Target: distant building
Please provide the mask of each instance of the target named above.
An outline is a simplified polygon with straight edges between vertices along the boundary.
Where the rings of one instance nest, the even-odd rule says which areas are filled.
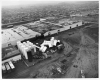
[[[70,15],[70,17],[82,16],[84,15],[81,14],[74,14]]]
[[[45,21],[47,19],[41,18],[40,17],[40,21]]]

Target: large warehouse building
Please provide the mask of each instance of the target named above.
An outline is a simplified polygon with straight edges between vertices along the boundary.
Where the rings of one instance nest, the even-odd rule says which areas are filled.
[[[2,46],[3,48],[8,46],[9,44],[16,45],[16,42],[19,41],[20,41],[34,37],[37,35],[40,35],[40,33],[33,31],[32,30],[20,25],[21,26],[17,26],[13,28],[2,30],[1,34],[2,32]]]

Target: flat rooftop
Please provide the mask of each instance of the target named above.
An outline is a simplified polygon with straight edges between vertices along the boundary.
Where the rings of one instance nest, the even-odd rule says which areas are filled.
[[[28,27],[33,30],[40,33],[44,33],[48,31],[55,30],[59,28],[63,28],[63,26],[59,25],[52,24],[51,22],[43,22],[39,21],[37,22],[33,22],[26,24],[22,25]]]
[[[1,31],[2,37],[2,44],[13,42],[15,41],[15,42],[19,40],[22,40],[34,37],[38,34],[39,35],[41,34],[39,33],[34,31],[28,28],[21,25],[17,26],[16,26],[13,28],[6,29]]]

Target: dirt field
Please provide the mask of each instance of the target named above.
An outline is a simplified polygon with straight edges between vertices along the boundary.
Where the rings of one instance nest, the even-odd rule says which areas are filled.
[[[80,32],[81,39],[78,38],[80,41],[79,45],[75,45],[77,47],[79,47],[79,51],[77,53],[77,57],[75,59],[73,64],[68,71],[64,77],[71,78],[76,78],[80,77],[79,74],[80,74],[80,70],[84,70],[85,77],[88,78],[93,78],[98,76],[98,46],[94,39],[87,35],[81,31]],[[70,40],[69,41],[73,40],[74,41],[74,45],[77,41],[79,40],[75,39],[77,37],[73,36],[76,37]],[[75,68],[73,67],[73,65],[77,65],[79,67]],[[72,42],[69,43],[73,44]]]

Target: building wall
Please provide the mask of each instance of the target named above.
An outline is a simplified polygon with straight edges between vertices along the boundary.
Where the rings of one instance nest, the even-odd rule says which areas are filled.
[[[65,27],[60,29],[59,28],[60,32],[67,30]]]
[[[80,26],[82,26],[82,21],[75,23],[71,25],[65,26],[62,28],[60,28],[58,29],[46,32],[44,35],[44,36],[48,36],[48,33],[50,32],[51,35],[57,33],[59,29],[60,31],[60,32],[70,29],[70,27],[73,28],[77,27],[77,25]]]
[[[80,26],[82,26],[82,21],[75,23],[71,25],[65,26],[63,26],[67,29],[65,30],[70,29],[70,27],[73,28],[77,27],[77,25]]]
[[[82,26],[82,22],[77,22],[79,23],[72,24],[71,27],[74,28],[78,26],[76,25],[81,26]]]

